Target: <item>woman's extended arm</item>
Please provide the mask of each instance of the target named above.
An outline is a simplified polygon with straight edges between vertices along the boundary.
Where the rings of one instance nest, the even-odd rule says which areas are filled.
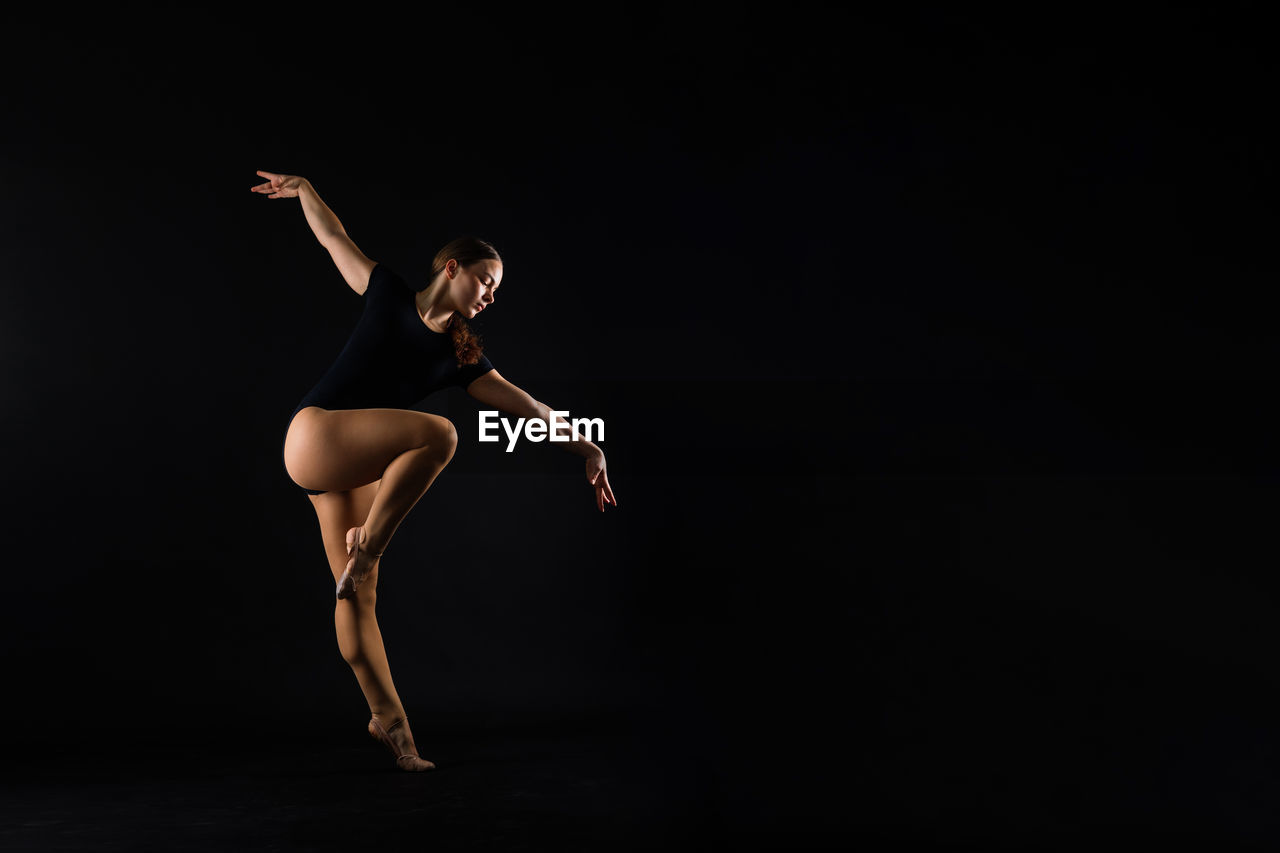
[[[258,170],[256,174],[269,178],[267,182],[250,188],[255,192],[266,194],[268,198],[299,198],[307,221],[321,245],[327,249],[347,284],[357,293],[363,295],[366,291],[374,264],[352,241],[336,216],[320,198],[308,180],[299,176],[286,175]]]
[[[345,230],[338,218],[319,196],[309,181],[304,178],[298,192],[301,205],[307,221],[321,244],[328,248],[332,238],[338,235],[345,235]]]
[[[341,234],[345,234],[345,230],[337,217],[320,198],[308,180],[299,176],[287,175],[257,170],[258,175],[270,179],[264,183],[251,188],[255,192],[268,194],[268,198],[299,198],[306,220],[320,243],[327,248],[332,237]]]
[[[549,436],[552,426],[566,427],[563,418],[553,425],[550,416],[551,408],[533,398],[526,392],[508,381],[495,370],[489,371],[469,384],[466,389],[468,394],[486,405],[518,417],[546,422]],[[617,504],[607,478],[604,453],[596,444],[584,438],[573,437],[570,441],[557,441],[553,443],[586,459],[587,478],[595,489],[598,507],[602,512],[606,503]]]

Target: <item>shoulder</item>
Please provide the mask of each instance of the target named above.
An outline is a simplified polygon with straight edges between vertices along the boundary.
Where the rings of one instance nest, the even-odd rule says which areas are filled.
[[[392,268],[381,262],[375,262],[370,274],[367,292],[371,294],[376,292],[409,290],[413,289],[407,280]]]

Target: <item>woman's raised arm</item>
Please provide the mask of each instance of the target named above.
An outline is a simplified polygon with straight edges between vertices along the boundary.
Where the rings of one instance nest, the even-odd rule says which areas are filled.
[[[299,198],[307,221],[318,240],[329,252],[339,271],[352,290],[362,295],[365,291],[375,262],[363,254],[350,238],[339,220],[323,201],[308,180],[299,176],[285,175],[258,170],[257,175],[268,178],[266,183],[251,187],[252,191],[264,194],[269,198]]]

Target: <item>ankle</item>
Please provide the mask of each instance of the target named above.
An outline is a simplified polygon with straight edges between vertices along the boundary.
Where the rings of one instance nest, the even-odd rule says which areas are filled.
[[[374,720],[386,731],[390,733],[394,730],[402,728],[407,719],[406,714],[403,711],[399,712],[389,712],[382,714],[376,713],[372,714]]]

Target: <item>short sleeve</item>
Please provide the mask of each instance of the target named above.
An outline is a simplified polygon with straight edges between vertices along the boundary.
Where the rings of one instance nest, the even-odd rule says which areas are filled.
[[[475,364],[464,365],[460,368],[454,380],[454,384],[464,389],[473,381],[494,368],[488,358],[483,353]]]
[[[379,300],[404,290],[411,290],[409,284],[396,272],[381,262],[375,262],[370,275],[370,279],[365,294],[366,298]]]

